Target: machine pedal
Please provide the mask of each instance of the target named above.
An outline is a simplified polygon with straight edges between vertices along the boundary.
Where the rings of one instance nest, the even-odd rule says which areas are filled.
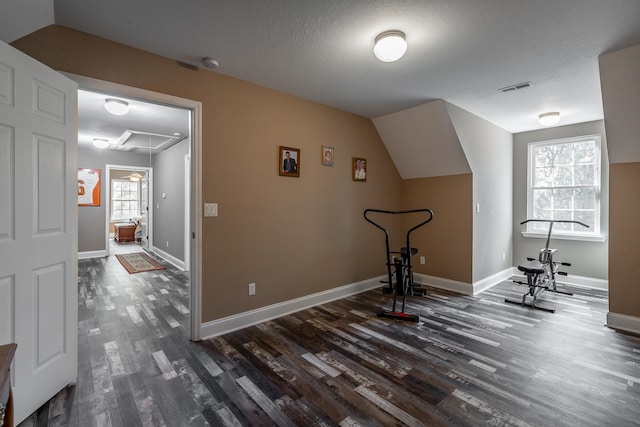
[[[378,317],[383,317],[393,319],[401,320],[410,321],[418,323],[420,320],[419,315],[415,315],[402,312],[392,311],[382,311],[377,314]]]
[[[552,313],[555,313],[555,309],[553,308],[542,307],[537,305],[534,305],[530,303],[524,303],[521,301],[512,300],[508,299],[505,299],[505,302],[508,303],[524,306],[530,308],[544,311]]]

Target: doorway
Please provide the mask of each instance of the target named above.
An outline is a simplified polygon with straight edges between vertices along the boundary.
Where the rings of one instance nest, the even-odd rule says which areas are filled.
[[[153,167],[134,167],[123,165],[117,165],[107,164],[105,168],[105,186],[107,190],[107,197],[105,197],[106,222],[105,226],[106,232],[106,256],[127,253],[146,251],[152,251],[153,245],[153,209],[148,208],[153,202]],[[116,236],[116,227],[120,228],[124,226],[134,231],[123,238]],[[114,200],[119,205],[114,207]],[[186,181],[186,185],[190,186],[190,182]],[[125,195],[131,198],[124,199]]]
[[[155,160],[144,167],[131,166],[132,170],[144,170],[148,172],[148,201],[149,211],[145,219],[149,237],[146,243],[148,249],[166,259],[171,246],[168,238],[156,239],[157,234],[153,230],[180,230],[180,241],[184,246],[183,270],[189,271],[190,293],[189,303],[190,317],[190,338],[195,341],[200,340],[201,312],[201,241],[202,219],[201,209],[194,208],[201,204],[201,103],[181,98],[66,73],[67,77],[77,81],[80,90],[92,91],[106,95],[131,99],[142,104],[153,104],[187,110],[189,127],[185,135],[164,135],[160,133],[147,132],[143,130],[129,129],[127,139],[132,141],[135,146],[135,138],[143,138],[149,148],[160,150],[164,137],[173,136],[181,140],[187,140],[188,170],[180,176],[179,184],[181,188],[179,192],[184,194],[178,202],[170,191],[159,190],[161,186],[155,184],[169,175],[158,172],[162,166]],[[172,223],[160,226],[161,218],[154,214],[154,210],[162,209],[179,206],[184,226]],[[181,167],[186,164],[184,154],[180,153]],[[108,163],[122,169],[122,165],[118,162]],[[115,153],[105,154],[108,159]],[[151,157],[151,152],[147,151],[147,156]],[[183,182],[182,177],[189,178]],[[105,224],[107,223],[105,211]],[[109,241],[107,236],[105,243]]]

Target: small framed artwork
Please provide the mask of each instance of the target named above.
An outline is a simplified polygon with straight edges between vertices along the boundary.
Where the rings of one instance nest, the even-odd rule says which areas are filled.
[[[100,169],[96,169],[78,168],[78,185],[77,189],[78,195],[78,206],[100,206],[100,190],[101,186]]]
[[[280,176],[299,177],[300,169],[300,149],[293,148],[289,147],[280,146],[278,150],[279,150],[279,163],[278,168]]]
[[[366,181],[366,159],[362,158],[352,157],[352,181]]]
[[[322,165],[324,166],[328,166],[333,167],[334,165],[334,151],[335,151],[334,147],[330,146],[323,145],[322,148]]]

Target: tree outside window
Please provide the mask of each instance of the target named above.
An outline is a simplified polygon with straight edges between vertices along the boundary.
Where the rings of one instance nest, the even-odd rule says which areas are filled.
[[[601,146],[599,135],[533,143],[529,144],[529,162],[528,219],[573,220],[580,221],[589,225],[589,230],[577,224],[554,224],[554,232],[560,234],[591,235],[600,233],[600,160]],[[548,223],[528,223],[528,232],[547,232]]]
[[[140,212],[140,187],[139,182],[135,182],[128,180],[112,180],[111,203],[111,220],[127,220],[138,217]]]

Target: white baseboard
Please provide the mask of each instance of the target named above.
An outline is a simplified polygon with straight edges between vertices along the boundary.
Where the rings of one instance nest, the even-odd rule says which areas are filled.
[[[94,258],[105,257],[107,256],[106,251],[107,250],[101,250],[97,251],[92,251],[78,252],[78,259],[85,259]]]
[[[506,280],[513,276],[513,268],[510,267],[506,269],[481,280],[473,283],[473,295],[476,295]]]
[[[568,276],[562,276],[558,277],[557,282],[575,286],[601,290],[608,291],[608,280],[599,279],[582,276],[578,276],[569,274]]]
[[[473,285],[469,283],[456,281],[439,277],[426,275],[419,273],[414,273],[414,280],[416,283],[441,289],[447,290],[466,295],[473,295]]]
[[[241,329],[302,310],[383,286],[380,281],[385,279],[386,275],[346,285],[321,292],[290,300],[208,322],[202,324],[200,334],[203,339],[211,338]]]
[[[631,316],[624,315],[616,313],[608,312],[606,322],[606,326],[618,330],[625,331],[637,334],[640,334],[640,318]]]
[[[183,271],[186,271],[186,269],[184,261],[177,258],[170,254],[169,254],[154,246],[151,251],[158,256],[162,258],[173,265],[179,269]]]

